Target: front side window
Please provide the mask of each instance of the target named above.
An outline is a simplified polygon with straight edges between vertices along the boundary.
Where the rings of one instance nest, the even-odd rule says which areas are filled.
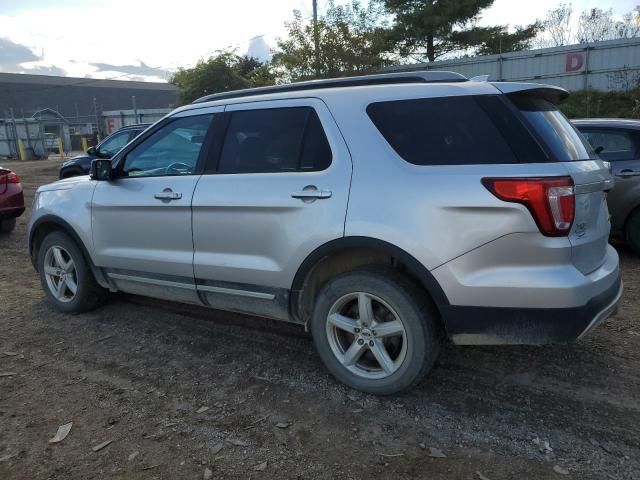
[[[317,114],[311,107],[293,107],[287,108],[234,111],[231,115],[220,158],[218,170],[222,173],[245,173],[307,171],[322,170],[328,167],[331,162],[331,150]]]
[[[194,173],[207,131],[213,118],[213,114],[178,118],[164,125],[143,141],[126,155],[122,171],[123,175],[131,177],[138,176],[187,175]]]
[[[634,158],[636,152],[635,143],[631,133],[624,130],[616,130],[592,129],[583,127],[579,128],[580,131],[594,149],[601,148],[599,155],[602,159],[609,161],[630,160]]]
[[[370,104],[366,111],[376,127],[399,156],[408,162],[417,165],[449,165],[474,164],[519,163],[515,155],[499,130],[480,104],[472,96],[456,96],[437,98],[423,98],[395,101],[388,101]]]
[[[112,157],[126,145],[129,141],[130,137],[129,132],[120,132],[122,133],[117,133],[108,138],[102,143],[98,149],[99,155],[106,157]]]

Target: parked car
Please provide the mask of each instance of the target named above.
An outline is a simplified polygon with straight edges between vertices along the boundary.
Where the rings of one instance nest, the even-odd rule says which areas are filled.
[[[16,218],[20,216],[25,210],[23,192],[19,177],[13,172],[7,169],[0,167],[0,233],[9,233],[15,228],[16,222]]]
[[[569,92],[543,84],[473,82],[455,73],[426,71],[317,81],[210,95],[177,110],[132,141],[110,161],[94,160],[91,177],[69,179],[39,188],[29,225],[29,249],[49,301],[62,312],[81,312],[98,306],[110,289],[295,322],[309,329],[321,358],[334,377],[357,389],[376,394],[391,394],[414,385],[432,368],[442,341],[448,339],[457,344],[536,344],[571,341],[584,335],[612,313],[622,293],[617,253],[608,243],[610,225],[605,196],[614,183],[606,165],[555,106]]]
[[[124,127],[111,134],[96,146],[89,147],[85,154],[74,157],[63,163],[58,174],[60,179],[89,174],[91,163],[95,158],[102,158],[107,159],[112,157],[123,147],[146,129],[150,124],[138,124]]]
[[[615,187],[608,195],[608,203],[612,218],[612,236],[625,241],[636,253],[640,255],[640,121],[619,119],[578,119],[573,122],[589,142],[603,160],[610,162],[612,172],[616,179]]]

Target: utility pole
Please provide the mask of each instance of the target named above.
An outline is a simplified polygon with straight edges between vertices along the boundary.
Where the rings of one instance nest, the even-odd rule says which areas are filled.
[[[313,8],[313,26],[314,34],[315,66],[316,78],[320,78],[320,54],[319,37],[317,13],[317,0],[312,0]]]
[[[134,96],[131,97],[132,101],[132,105],[135,119],[134,124],[140,123],[138,121],[138,112],[136,102],[136,97]],[[124,122],[122,126],[126,126],[124,124]]]
[[[100,131],[101,131],[100,126],[98,111],[97,97],[93,97],[93,102],[95,117],[97,133],[97,141],[99,142],[101,138]]]

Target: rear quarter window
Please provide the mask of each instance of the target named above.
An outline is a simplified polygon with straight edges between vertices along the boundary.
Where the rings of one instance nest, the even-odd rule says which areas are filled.
[[[525,129],[497,96],[478,97],[479,101],[473,96],[455,96],[449,97],[415,99],[372,103],[367,108],[367,112],[375,126],[398,155],[408,162],[417,165],[504,164],[532,161],[534,157],[539,161],[545,161],[544,156]],[[529,149],[519,148],[531,158],[519,159],[517,144],[530,142]],[[516,137],[510,146],[509,137]]]

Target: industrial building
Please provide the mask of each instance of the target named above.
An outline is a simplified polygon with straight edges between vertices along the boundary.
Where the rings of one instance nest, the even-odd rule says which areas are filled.
[[[94,143],[98,137],[110,133],[114,125],[120,126],[140,122],[152,122],[160,118],[177,104],[179,95],[175,86],[165,83],[113,80],[4,73],[0,73],[0,156],[18,157],[18,138],[23,139],[29,156],[46,156],[48,151],[57,148],[55,139],[60,138],[65,151],[80,149],[83,137]]]
[[[640,78],[640,38],[630,38],[524,51],[413,64],[397,67],[389,67],[388,71],[427,69],[454,71],[470,78],[475,76],[489,75],[489,81],[529,81],[556,85],[571,91],[590,89],[603,91],[620,90],[628,90],[638,85]]]

